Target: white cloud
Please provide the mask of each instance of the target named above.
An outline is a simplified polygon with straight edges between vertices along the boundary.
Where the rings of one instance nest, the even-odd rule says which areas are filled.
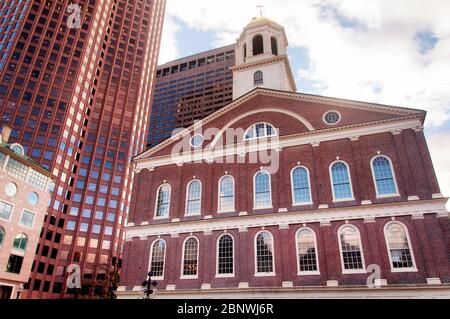
[[[294,70],[298,80],[303,79],[312,84],[318,94],[424,109],[428,111],[427,126],[435,128],[450,121],[450,20],[447,15],[450,10],[450,1],[445,0],[284,0],[265,0],[265,15],[285,26],[291,47],[303,47],[308,50],[310,62],[308,69]],[[214,45],[225,45],[237,38],[243,28],[257,12],[257,1],[229,0],[225,2],[216,0],[169,0],[167,9],[170,17],[176,17],[193,29],[211,32],[215,35]],[[441,137],[432,137],[432,143],[437,171],[441,179],[443,189],[450,195],[450,153],[445,151],[445,144],[436,145]],[[419,46],[414,37],[419,32],[429,32],[440,40],[433,49],[424,54],[419,54]],[[162,42],[172,46],[177,41],[165,37]],[[357,26],[352,28],[343,26],[343,24]],[[176,25],[175,32],[170,33],[172,37],[176,35]]]
[[[160,52],[159,57],[159,64],[167,63],[179,57],[179,52],[177,46],[177,34],[181,28],[174,22],[173,16],[166,12],[165,20],[163,28],[162,40]]]

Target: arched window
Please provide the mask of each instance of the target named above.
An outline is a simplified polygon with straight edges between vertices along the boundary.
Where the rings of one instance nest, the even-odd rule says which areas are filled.
[[[166,244],[164,240],[157,240],[152,244],[150,262],[150,267],[149,271],[152,273],[152,277],[155,279],[160,279],[164,277],[164,268],[166,248]]]
[[[218,239],[217,248],[217,276],[219,277],[234,276],[234,244],[233,239],[229,234],[224,234]]]
[[[192,180],[188,185],[187,190],[186,211],[186,215],[200,215],[201,213],[201,194],[202,186],[200,181],[198,180]]]
[[[263,84],[264,81],[263,77],[263,73],[262,71],[258,71],[254,73],[254,86]]]
[[[341,259],[343,270],[343,272],[351,272],[358,271],[356,272],[364,271],[365,267],[364,262],[359,231],[353,226],[349,225],[344,225],[346,226],[341,227],[338,233],[341,253]]]
[[[330,166],[330,172],[332,184],[332,188],[333,198],[336,202],[337,201],[353,200],[353,193],[349,171],[348,165],[342,161],[337,161]]]
[[[247,58],[247,44],[244,44],[243,48],[244,52],[244,61],[245,63],[245,59]]]
[[[197,238],[193,237],[189,237],[184,244],[183,254],[182,275],[184,277],[198,277],[198,242]]]
[[[24,235],[23,233],[16,236],[13,243],[13,248],[16,250],[20,251],[25,252],[27,246],[28,238],[25,234]]]
[[[270,176],[268,172],[264,171],[260,171],[255,175],[254,180],[254,208],[267,208],[271,207],[272,203],[271,192],[271,185]]]
[[[271,233],[264,231],[256,235],[255,241],[255,255],[256,275],[271,275],[275,274],[274,267],[273,238]]]
[[[292,170],[291,177],[292,194],[293,200],[293,205],[304,205],[312,203],[311,194],[309,173],[308,169],[304,167],[297,167]]]
[[[170,185],[166,184],[159,186],[157,193],[156,207],[155,216],[157,218],[162,218],[167,217],[169,216],[170,204],[171,189]]]
[[[259,55],[264,53],[264,43],[263,36],[261,35],[256,35],[253,39],[253,56]]]
[[[4,228],[0,226],[0,247],[1,249],[2,245],[5,235],[5,231]]]
[[[24,155],[24,150],[23,146],[17,143],[15,143],[11,145],[10,148],[12,151],[20,155]]]
[[[272,54],[274,55],[278,55],[278,46],[277,39],[275,37],[271,37],[271,42]]]
[[[409,238],[408,232],[405,226],[397,222],[391,222],[386,225],[384,229],[388,252],[391,265],[393,271],[398,271],[413,270],[416,268]]]
[[[225,176],[220,179],[219,184],[219,202],[218,206],[219,212],[234,212],[235,208],[234,182],[234,178],[231,176]]]
[[[271,124],[265,123],[258,123],[248,128],[245,134],[244,140],[248,141],[250,140],[266,138],[278,136],[277,131]]]
[[[398,191],[396,182],[395,177],[393,173],[392,164],[390,159],[384,156],[378,156],[371,160],[372,166],[372,171],[374,179],[376,191],[378,197],[389,196],[393,196],[398,195]]]
[[[317,249],[315,233],[311,229],[307,228],[303,228],[298,231],[296,239],[297,243],[298,269],[299,274],[312,273],[318,273]]]

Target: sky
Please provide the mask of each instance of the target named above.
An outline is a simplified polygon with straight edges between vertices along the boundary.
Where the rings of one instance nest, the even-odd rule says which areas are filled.
[[[443,194],[450,197],[450,20],[448,16],[450,9],[450,0],[252,0],[168,0],[159,62],[164,63],[182,57],[234,43],[242,30],[252,18],[259,15],[258,5],[263,5],[263,15],[276,21],[285,27],[290,46],[288,53],[299,92],[423,109],[428,111],[425,132]]]

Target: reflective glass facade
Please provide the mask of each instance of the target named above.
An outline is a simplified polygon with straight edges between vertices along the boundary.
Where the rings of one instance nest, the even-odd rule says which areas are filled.
[[[225,47],[177,60],[158,67],[148,135],[148,146],[152,147],[169,138],[175,129],[190,127],[196,120],[200,120],[221,108],[232,101],[232,88],[233,78],[232,71],[228,69],[235,64],[235,45]]]
[[[79,0],[77,10],[68,10],[68,1],[44,0],[15,1],[0,0],[0,27],[5,29],[11,26],[6,39],[1,39],[0,43],[8,47],[0,69],[0,120],[12,126],[11,142],[20,142],[24,147],[26,154],[52,172],[57,178],[49,209],[41,234],[40,242],[30,278],[23,294],[23,298],[57,298],[66,296],[67,266],[74,263],[81,267],[82,295],[102,295],[102,281],[109,266],[121,264],[123,226],[126,222],[133,179],[131,157],[143,151],[146,140],[150,108],[165,10],[166,0]],[[70,16],[75,22],[79,10],[79,24],[68,23]]]

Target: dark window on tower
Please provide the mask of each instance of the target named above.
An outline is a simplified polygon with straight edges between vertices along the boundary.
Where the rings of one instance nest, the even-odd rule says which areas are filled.
[[[277,39],[274,37],[272,37],[271,40],[272,54],[277,55],[278,55],[278,48]]]
[[[256,35],[253,39],[253,54],[254,56],[259,55],[264,53],[264,45],[263,36],[261,35]]]
[[[53,293],[61,293],[62,291],[62,283],[58,282],[55,282],[53,286]]]
[[[10,255],[6,269],[6,272],[18,274],[20,274],[21,268],[23,262],[23,258],[22,256]]]
[[[259,85],[263,84],[263,72],[259,71],[257,71],[256,73],[255,71],[254,78],[254,85]]]

